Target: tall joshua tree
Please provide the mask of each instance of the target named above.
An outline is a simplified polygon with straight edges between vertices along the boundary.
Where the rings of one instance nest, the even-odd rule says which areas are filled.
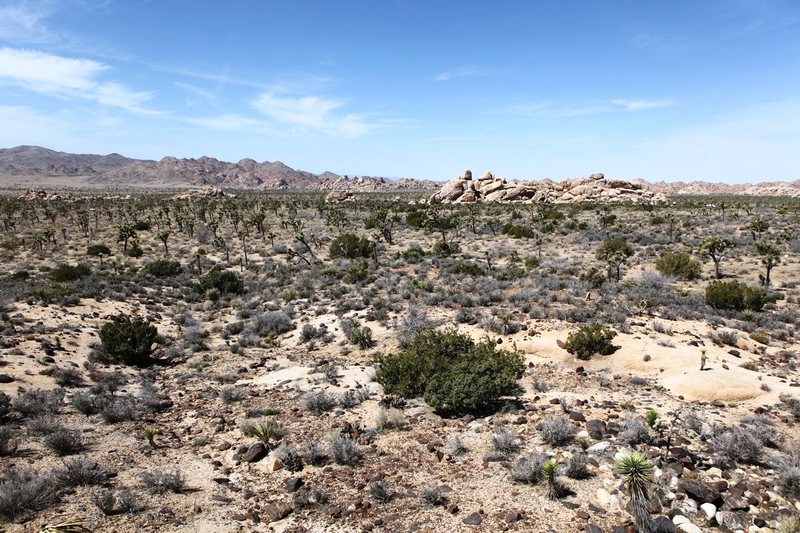
[[[721,279],[722,275],[720,267],[720,262],[729,249],[730,249],[734,246],[732,242],[726,239],[716,236],[711,236],[704,238],[697,250],[697,253],[702,256],[711,258],[714,263],[715,269],[715,276],[717,279]]]
[[[117,226],[117,242],[123,242],[123,251],[127,252],[128,248],[128,244],[130,239],[135,239],[136,233],[135,225],[131,223],[124,223]]]
[[[769,288],[771,270],[781,262],[781,249],[777,244],[763,240],[760,240],[755,243],[756,252],[761,256],[761,263],[765,266],[766,272],[765,276],[761,276],[765,289]]]
[[[606,262],[609,266],[609,279],[614,272],[616,281],[620,281],[621,275],[621,265],[635,253],[632,247],[623,236],[617,238],[610,238],[605,240],[597,251],[597,258]]]
[[[750,232],[754,243],[760,238],[761,234],[765,232],[769,229],[769,222],[759,217],[755,217],[743,228]]]
[[[158,232],[157,236],[162,242],[164,246],[165,252],[165,256],[169,256],[168,243],[168,239],[171,233],[167,230],[163,230]]]
[[[622,479],[630,495],[635,523],[640,533],[653,533],[652,522],[648,508],[649,502],[650,488],[653,483],[654,469],[653,464],[643,455],[637,452],[630,452],[617,461],[616,466],[617,472]]]

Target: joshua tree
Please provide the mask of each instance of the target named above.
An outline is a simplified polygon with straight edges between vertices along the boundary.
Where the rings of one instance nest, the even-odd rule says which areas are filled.
[[[165,256],[169,256],[168,243],[168,239],[171,233],[167,230],[163,230],[158,232],[157,236],[162,242],[164,246],[165,250]]]
[[[134,224],[130,223],[124,223],[117,226],[117,242],[123,242],[123,251],[127,252],[128,247],[128,243],[130,239],[135,238],[136,234],[136,230]]]
[[[399,216],[394,213],[390,213],[388,209],[381,207],[375,211],[373,215],[365,221],[365,229],[377,229],[387,244],[393,245],[394,229],[396,224],[399,220]]]
[[[711,258],[715,266],[715,276],[718,280],[722,278],[722,274],[720,268],[720,263],[726,252],[734,246],[732,242],[726,239],[716,236],[710,236],[705,238],[704,238],[697,250],[699,255]]]
[[[761,276],[764,287],[769,289],[771,271],[776,265],[780,264],[782,250],[777,244],[763,240],[756,241],[755,247],[756,251],[761,255],[761,263],[765,266],[766,272],[765,276]]]
[[[751,233],[753,239],[753,243],[757,241],[757,235],[760,237],[761,234],[765,232],[769,229],[769,223],[765,220],[758,217],[754,217],[744,228]]]
[[[653,482],[654,466],[644,455],[637,452],[630,452],[617,461],[616,465],[617,471],[629,492],[633,509],[635,523],[640,533],[652,533],[653,529],[650,514],[648,508],[650,487]]]
[[[631,246],[624,237],[606,239],[597,251],[597,258],[606,262],[609,266],[609,280],[611,277],[612,272],[614,272],[616,281],[619,281],[621,277],[621,266],[625,261],[632,256],[634,252]]]

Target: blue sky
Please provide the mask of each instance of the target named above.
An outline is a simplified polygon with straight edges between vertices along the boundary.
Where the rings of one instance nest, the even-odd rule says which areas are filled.
[[[0,147],[34,144],[71,152],[116,153],[143,158],[212,156],[227,160],[278,160],[313,173],[329,170],[342,174],[447,179],[467,168],[520,179],[571,178],[599,171],[613,177],[674,181],[699,179],[730,182],[800,179],[800,3],[795,0],[612,1],[578,0],[527,1],[489,0],[272,1],[132,0],[0,0]]]

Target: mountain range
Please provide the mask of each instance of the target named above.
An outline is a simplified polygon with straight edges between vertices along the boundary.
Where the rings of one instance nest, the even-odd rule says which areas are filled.
[[[279,161],[259,163],[252,159],[243,159],[235,163],[222,161],[212,157],[186,158],[165,157],[158,161],[133,159],[115,153],[104,155],[64,153],[36,146],[20,146],[0,150],[0,185],[23,185],[29,187],[59,186],[122,187],[176,187],[209,186],[233,189],[376,192],[398,190],[438,190],[444,183],[407,178],[395,179],[370,176],[350,177],[328,172],[317,174],[292,168]],[[700,181],[684,182],[649,182],[640,179],[632,181],[645,189],[664,194],[780,196],[800,197],[800,180],[789,182],[766,182],[754,184],[731,184]]]
[[[60,152],[37,146],[20,146],[0,150],[0,183],[8,184],[17,183],[33,186],[57,185],[133,187],[137,186],[164,187],[208,186],[236,189],[278,190],[344,190],[365,192],[413,189],[437,189],[440,185],[430,180],[396,179],[369,176],[349,177],[327,172],[318,175],[310,172],[294,169],[279,161],[259,163],[252,159],[243,159],[235,163],[222,161],[212,157],[202,157],[195,159],[181,159],[167,156],[158,161],[133,159],[114,153],[108,155],[76,154]]]

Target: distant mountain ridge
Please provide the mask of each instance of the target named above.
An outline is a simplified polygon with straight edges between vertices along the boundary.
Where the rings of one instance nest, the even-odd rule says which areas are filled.
[[[0,149],[0,180],[8,182],[16,178],[35,178],[43,185],[48,184],[48,178],[76,178],[76,184],[82,182],[94,185],[127,186],[145,185],[184,186],[213,186],[222,188],[276,190],[343,190],[371,192],[406,189],[436,189],[439,185],[432,181],[403,178],[398,180],[367,176],[350,178],[327,171],[319,175],[292,168],[279,161],[259,163],[252,159],[243,159],[235,163],[221,161],[215,158],[204,156],[197,159],[180,159],[168,156],[158,161],[132,159],[117,154],[101,155],[64,153],[36,146],[19,146],[7,149]]]
[[[207,186],[236,189],[332,191],[375,192],[397,190],[436,190],[443,186],[441,182],[405,178],[395,179],[368,176],[354,177],[341,176],[330,171],[317,174],[292,168],[279,161],[260,163],[248,158],[232,163],[205,156],[195,159],[180,159],[168,156],[158,161],[133,159],[114,153],[106,155],[64,153],[37,146],[19,146],[0,150],[0,183],[25,182],[27,186],[47,186],[57,181],[59,185],[127,187],[174,187]],[[800,198],[800,180],[789,182],[766,182],[754,184],[730,184],[699,181],[685,182],[650,182],[638,179],[631,182],[647,190],[661,194],[784,196]]]

